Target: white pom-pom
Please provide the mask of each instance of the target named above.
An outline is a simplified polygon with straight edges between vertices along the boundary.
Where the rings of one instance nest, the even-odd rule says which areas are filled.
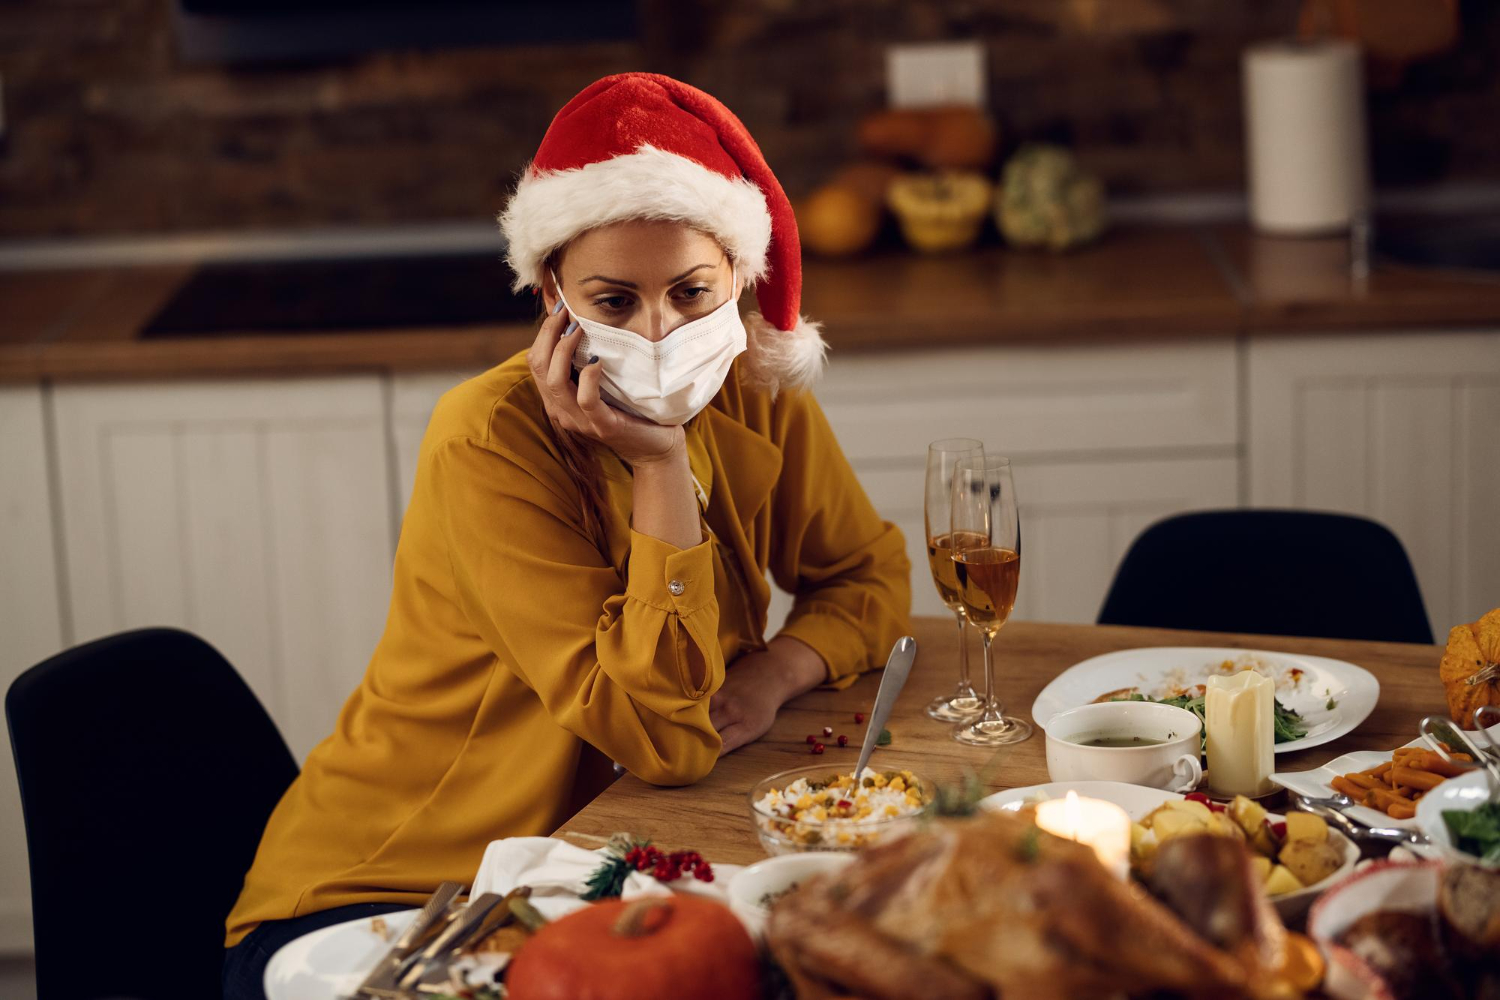
[[[826,366],[827,345],[821,333],[821,324],[801,316],[793,330],[779,330],[758,311],[746,313],[747,350],[739,362],[739,380],[748,387],[768,389],[773,397],[782,390],[805,388],[817,381]]]

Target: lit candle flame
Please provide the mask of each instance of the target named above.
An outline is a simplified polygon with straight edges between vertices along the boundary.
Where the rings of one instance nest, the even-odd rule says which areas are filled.
[[[1079,803],[1079,798],[1076,791],[1069,790],[1066,796],[1064,810],[1064,818],[1067,830],[1066,837],[1077,840],[1082,822],[1082,813]]]

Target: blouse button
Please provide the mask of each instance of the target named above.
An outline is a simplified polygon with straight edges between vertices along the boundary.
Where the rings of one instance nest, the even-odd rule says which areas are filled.
[[[676,579],[669,581],[668,588],[669,592],[674,596],[681,596],[684,592],[686,588],[683,582]]]

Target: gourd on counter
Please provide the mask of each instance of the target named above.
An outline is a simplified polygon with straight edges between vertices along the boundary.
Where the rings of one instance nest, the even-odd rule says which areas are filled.
[[[944,106],[927,108],[885,110],[868,115],[860,123],[858,133],[861,148],[869,155],[902,159],[936,170],[962,170],[987,171],[993,166],[998,140],[998,130],[993,120],[979,109],[969,106]]]
[[[907,174],[892,182],[886,200],[897,217],[903,236],[912,247],[923,252],[940,252],[965,248],[972,245],[978,238],[992,194],[992,185],[983,175],[971,172],[943,172],[934,174]]]
[[[1500,607],[1485,614],[1476,622],[1459,625],[1451,629],[1439,668],[1452,720],[1465,727],[1471,726],[1474,710],[1487,705],[1500,706]]]
[[[1104,189],[1099,179],[1083,170],[1072,153],[1060,147],[1044,144],[1027,144],[1005,164],[994,207],[997,226],[1008,242],[1016,247],[1044,247],[1054,250],[1063,250],[1091,242],[1103,232],[1106,223]]]

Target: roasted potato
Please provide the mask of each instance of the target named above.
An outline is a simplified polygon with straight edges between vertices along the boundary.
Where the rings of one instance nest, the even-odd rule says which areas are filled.
[[[1279,857],[1280,864],[1289,870],[1305,886],[1320,882],[1338,869],[1343,861],[1340,851],[1329,841],[1299,840],[1290,840],[1282,847]]]

